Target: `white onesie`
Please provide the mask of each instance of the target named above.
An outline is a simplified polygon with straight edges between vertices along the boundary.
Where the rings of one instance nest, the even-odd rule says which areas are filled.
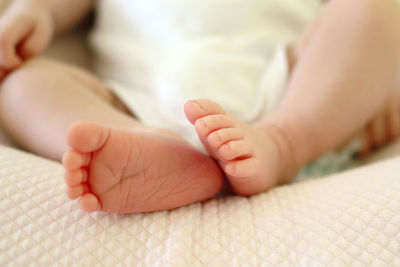
[[[288,73],[286,47],[294,42],[321,6],[321,0],[121,0],[99,0],[96,26],[91,36],[91,42],[97,57],[96,68],[98,73],[108,82],[110,87],[141,121],[149,125],[168,128],[177,131],[198,147],[201,146],[192,127],[184,116],[183,105],[189,99],[205,98],[217,101],[230,113],[248,122],[267,116],[279,101],[286,88]]]
[[[293,43],[304,28],[305,24],[311,20],[320,6],[320,0],[131,0],[100,0],[96,26],[91,36],[91,42],[97,56],[96,68],[99,74],[110,83],[111,87],[141,121],[156,126],[166,127],[179,131],[192,141],[193,131],[183,115],[183,105],[188,99],[205,98],[217,101],[230,113],[248,122],[252,121],[262,116],[273,108],[282,93],[287,78],[286,45]]]

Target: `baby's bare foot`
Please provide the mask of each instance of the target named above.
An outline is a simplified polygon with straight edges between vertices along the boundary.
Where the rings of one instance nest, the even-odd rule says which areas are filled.
[[[65,178],[67,186],[67,194],[72,199],[79,199],[79,207],[85,211],[102,211],[122,213],[142,212],[169,209],[210,198],[219,192],[222,186],[222,175],[217,164],[210,158],[194,149],[184,140],[174,135],[154,130],[121,131],[91,123],[79,123],[71,128],[67,140],[72,149],[64,154],[63,163],[66,170]]]
[[[190,122],[194,124],[199,137],[211,156],[218,160],[235,192],[242,195],[249,195],[261,192],[282,182],[287,174],[285,169],[292,168],[291,163],[291,159],[282,157],[279,132],[271,127],[270,131],[263,130],[249,125],[226,113],[217,103],[207,100],[188,101],[185,106],[185,112]]]

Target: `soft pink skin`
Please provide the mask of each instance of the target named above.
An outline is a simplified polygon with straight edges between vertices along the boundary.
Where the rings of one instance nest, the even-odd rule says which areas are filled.
[[[70,29],[82,20],[93,8],[95,4],[95,0],[19,0],[11,1],[0,17],[0,80],[8,73],[17,68],[27,60],[42,53],[49,45],[54,35],[57,35]]]
[[[79,199],[79,207],[86,212],[103,211],[121,213],[130,213],[172,209],[195,202],[209,199],[220,191],[223,183],[223,176],[216,163],[205,155],[195,150],[186,142],[175,135],[159,131],[147,130],[122,131],[92,123],[79,123],[72,127],[68,136],[68,143],[72,148],[64,154],[63,163],[66,170],[65,179],[67,186],[67,195],[72,199]]]
[[[267,122],[261,128],[245,123],[230,115],[217,103],[205,99],[188,101],[185,106],[185,112],[189,120],[193,124],[200,139],[210,155],[218,161],[235,192],[242,195],[252,195],[266,190],[276,185],[289,181],[302,166],[297,165],[292,155],[285,147],[289,146],[279,131]],[[362,156],[366,156],[375,149],[380,147],[399,137],[400,133],[400,92],[392,93],[381,109],[362,131],[364,138],[364,144],[358,153]]]
[[[234,191],[241,195],[250,195],[262,192],[272,187],[285,181],[288,175],[286,170],[294,167],[293,161],[288,154],[283,155],[284,147],[284,140],[276,130],[271,126],[266,130],[252,126],[226,113],[224,109],[216,103],[208,100],[188,101],[185,106],[185,112],[189,120],[195,127],[197,134],[211,156],[217,160],[224,171]],[[291,174],[295,173],[294,169]]]
[[[0,68],[4,71],[12,70],[22,64],[25,60],[42,52],[49,44],[53,36],[54,28],[51,11],[42,4],[31,1],[14,1],[0,18],[0,42],[2,45],[2,49],[0,49]]]

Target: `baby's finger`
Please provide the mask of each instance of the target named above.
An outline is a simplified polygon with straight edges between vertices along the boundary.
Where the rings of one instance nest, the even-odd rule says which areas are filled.
[[[372,140],[374,146],[377,147],[378,147],[384,144],[386,140],[387,131],[386,128],[385,120],[384,116],[376,116],[378,117],[374,118],[371,124],[371,128]]]
[[[373,147],[372,140],[370,126],[369,124],[366,129],[363,131],[362,136],[362,148],[357,152],[358,156],[362,157],[366,157],[367,156],[371,153],[372,145]]]
[[[16,52],[16,48],[21,41],[28,35],[31,30],[30,24],[22,20],[18,20],[20,21],[6,22],[0,21],[0,66],[5,69],[9,70],[14,68],[20,65],[22,61],[19,57]]]
[[[50,24],[39,24],[41,25],[36,25],[31,33],[21,46],[18,52],[21,57],[25,59],[36,55],[43,51],[47,46],[50,42],[52,37],[51,35],[52,31]]]
[[[393,111],[391,111],[388,117],[389,125],[389,136],[391,140],[395,139],[396,138],[400,135],[400,107],[394,107]]]

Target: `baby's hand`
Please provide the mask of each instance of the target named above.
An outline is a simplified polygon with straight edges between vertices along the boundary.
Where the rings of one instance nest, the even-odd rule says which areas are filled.
[[[51,12],[49,8],[45,4],[41,4],[40,1],[24,0],[14,0],[10,7],[5,12],[0,19],[0,79],[8,72],[16,68],[25,60],[40,53],[45,49],[46,49],[52,38],[53,32],[53,22]]]

